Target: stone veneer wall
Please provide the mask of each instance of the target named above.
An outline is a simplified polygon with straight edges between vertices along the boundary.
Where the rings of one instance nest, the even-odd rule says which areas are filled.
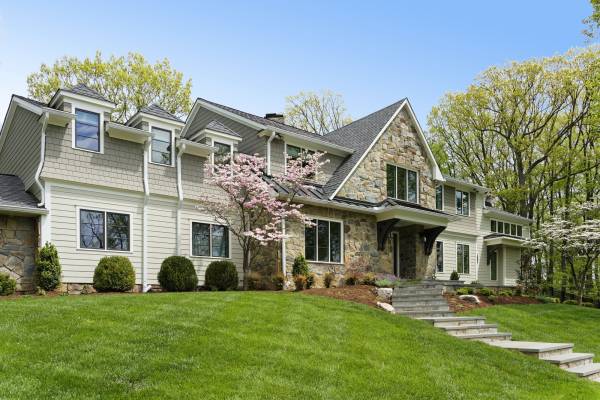
[[[28,291],[33,290],[33,274],[35,267],[35,253],[38,241],[37,222],[37,218],[0,215],[0,272],[7,273],[17,281],[17,291]]]
[[[423,145],[417,134],[412,119],[407,112],[403,110],[390,125],[341,189],[337,196],[372,202],[382,201],[387,197],[386,178],[386,167],[388,163],[419,171],[419,204],[435,209],[435,185],[432,178],[432,170]]]
[[[319,285],[323,274],[329,271],[333,271],[341,277],[345,272],[347,267],[354,263],[367,264],[372,267],[374,272],[393,273],[391,243],[387,244],[385,249],[381,252],[377,250],[377,223],[374,216],[333,209],[310,206],[304,206],[302,210],[307,215],[317,218],[339,220],[343,221],[343,263],[331,263],[309,262],[311,269],[318,277]],[[288,278],[291,273],[294,258],[301,254],[305,254],[304,226],[300,223],[288,222],[286,226],[286,233],[291,236],[286,241],[286,262]]]

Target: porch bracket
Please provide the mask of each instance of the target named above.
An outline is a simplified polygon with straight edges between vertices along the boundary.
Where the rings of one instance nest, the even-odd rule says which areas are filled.
[[[377,223],[377,236],[378,250],[380,251],[384,250],[386,241],[390,234],[392,229],[400,219],[396,218],[392,218],[387,220],[381,221]]]
[[[425,230],[422,233],[422,237],[423,235],[425,241],[424,246],[424,252],[427,256],[431,255],[435,242],[440,233],[445,230],[445,227],[437,227]]]

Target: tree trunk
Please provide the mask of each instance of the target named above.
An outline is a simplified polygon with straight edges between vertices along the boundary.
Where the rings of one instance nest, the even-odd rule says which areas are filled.
[[[245,247],[243,250],[243,290],[246,291],[248,290],[248,276],[250,272],[250,252],[249,248]]]

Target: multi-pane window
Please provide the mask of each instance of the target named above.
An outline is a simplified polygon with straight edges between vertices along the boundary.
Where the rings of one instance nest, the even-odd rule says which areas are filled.
[[[457,272],[460,274],[470,274],[470,264],[469,245],[465,244],[460,244],[460,242],[457,246],[457,253],[456,257],[457,265]]]
[[[297,146],[286,144],[286,152],[288,160],[296,160],[300,158],[304,160],[306,156],[314,154],[314,151],[301,148]],[[308,179],[314,179],[314,174],[307,176]],[[303,161],[303,166],[306,166],[306,161]]]
[[[100,115],[97,113],[76,109],[75,112],[75,148],[98,152],[100,152]]]
[[[439,241],[436,241],[436,268],[437,272],[443,272],[444,268],[443,257],[444,259],[443,250],[443,242]]]
[[[222,164],[231,162],[231,145],[217,142],[214,142],[215,151],[214,156],[214,164]]]
[[[130,233],[131,235],[130,217],[128,214],[89,210],[81,209],[79,217],[79,240],[80,248],[87,249],[126,251],[130,251]]]
[[[171,131],[155,127],[152,127],[151,132],[152,132],[151,153],[151,159],[153,163],[161,164],[166,165],[172,165],[172,144]]]
[[[438,185],[437,187],[436,185],[436,209],[439,210],[443,210],[443,187],[442,185]]]
[[[504,222],[495,220],[490,220],[490,230],[493,232],[500,233],[513,236],[523,237],[523,226],[518,224]]]
[[[466,192],[458,190],[455,191],[456,195],[456,210],[457,214],[468,216],[469,212],[470,194],[467,192]]]
[[[204,223],[192,222],[192,256],[218,257],[227,258],[229,257],[229,235],[228,228],[222,225]]]
[[[340,222],[324,220],[313,220],[314,226],[309,226],[305,227],[305,258],[310,261],[331,262],[341,263],[342,251],[342,231]]]
[[[386,167],[386,177],[387,195],[390,197],[416,203],[418,202],[418,172],[388,164]]]

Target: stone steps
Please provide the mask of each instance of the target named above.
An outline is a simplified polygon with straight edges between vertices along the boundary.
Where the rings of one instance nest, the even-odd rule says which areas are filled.
[[[566,371],[573,373],[582,378],[593,380],[600,380],[600,363],[593,363],[591,364],[587,364],[574,367],[566,369]]]
[[[540,342],[518,341],[507,341],[503,342],[497,342],[492,345],[510,350],[515,350],[540,359],[545,359],[560,355],[568,354],[572,354],[573,344],[569,343],[548,343]]]
[[[426,300],[418,300],[398,301],[396,300],[392,301],[392,305],[396,308],[409,307],[423,307],[448,306],[447,302],[436,299],[430,299]]]
[[[562,354],[551,356],[544,358],[544,360],[556,365],[563,369],[573,368],[581,365],[592,364],[593,362],[594,354],[590,353],[571,353],[569,354]]]
[[[432,305],[417,305],[407,306],[403,305],[401,306],[393,305],[397,313],[400,313],[414,311],[441,311],[450,312],[448,305],[440,304],[436,304]]]
[[[472,325],[481,324],[485,324],[485,317],[476,316],[472,317],[461,317],[450,316],[446,317],[426,317],[416,318],[427,322],[432,323],[436,327],[442,328],[444,327],[451,326]]]
[[[444,330],[449,334],[453,336],[461,337],[466,335],[477,334],[493,333],[497,333],[497,324],[474,324],[472,325],[463,325],[447,326],[439,327]]]
[[[484,333],[476,334],[462,335],[458,338],[470,340],[480,341],[488,343],[493,343],[499,341],[510,341],[512,337],[511,333],[500,332],[502,333]]]
[[[451,317],[455,314],[449,311],[410,311],[400,312],[396,311],[396,313],[412,318],[416,319],[425,318],[438,318]]]

